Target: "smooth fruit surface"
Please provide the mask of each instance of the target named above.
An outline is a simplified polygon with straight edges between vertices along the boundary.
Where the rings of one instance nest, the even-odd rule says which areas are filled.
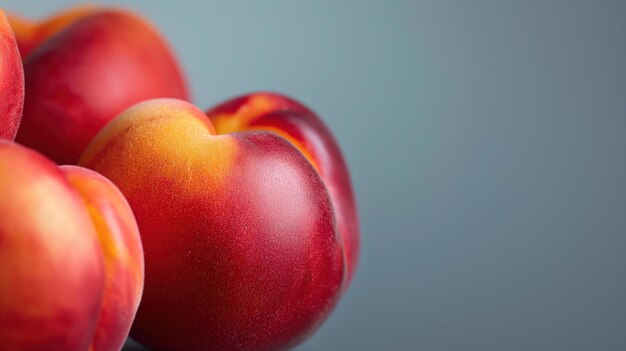
[[[38,153],[14,143],[0,140],[0,250],[0,350],[119,351],[127,337],[140,300],[143,284],[143,252],[137,226],[129,205],[114,184],[95,172],[80,167],[68,166],[59,167]]]
[[[104,125],[127,107],[144,100],[159,97],[170,97],[188,99],[186,84],[181,71],[171,51],[161,36],[148,22],[129,12],[118,10],[99,10],[87,9],[69,14],[55,26],[44,22],[41,26],[51,26],[51,33],[35,41],[35,47],[24,56],[24,68],[26,91],[23,119],[16,140],[22,144],[39,151],[60,164],[70,164],[75,163],[83,149]],[[20,32],[31,33],[24,28],[17,34],[20,43]]]
[[[92,343],[93,351],[116,351],[121,349],[129,332],[141,298],[143,288],[144,260],[140,236],[134,216],[126,200],[114,184],[96,172],[84,168],[73,166],[61,166],[61,170],[72,185],[78,192],[86,205],[97,232],[104,259],[105,273],[105,286],[95,335]]]
[[[88,5],[83,5],[70,8],[64,11],[58,13],[42,21],[33,21],[14,14],[8,14],[8,19],[10,24],[14,31],[21,56],[24,58],[37,46],[55,34],[80,19],[94,13],[99,10],[96,6]]]
[[[87,148],[79,163],[106,176],[117,185],[128,200],[136,216],[145,249],[146,277],[145,293],[130,335],[153,350],[259,350],[282,349],[297,344],[318,327],[329,314],[338,300],[345,277],[345,262],[343,242],[337,231],[332,204],[323,180],[305,156],[283,138],[271,132],[261,131],[216,135],[209,119],[197,108],[180,100],[160,99],[141,103],[129,109],[105,127]]]
[[[93,224],[81,199],[57,166],[37,153],[12,143],[0,141],[0,233],[0,350],[50,350],[85,351],[92,340],[98,319],[104,284],[104,270],[101,250]]]
[[[346,162],[337,142],[328,128],[314,112],[296,100],[277,93],[260,92],[239,97],[225,102],[214,107],[207,112],[218,134],[251,131],[271,131],[287,139],[306,156],[322,177],[329,192],[335,211],[339,232],[344,243],[348,277],[346,285],[351,281],[357,266],[359,251],[359,227],[356,203]]]

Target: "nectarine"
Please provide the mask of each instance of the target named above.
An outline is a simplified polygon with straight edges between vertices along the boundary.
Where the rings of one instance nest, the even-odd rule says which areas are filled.
[[[82,151],[98,131],[110,120],[126,108],[145,99],[164,97],[188,99],[186,83],[172,52],[157,31],[147,22],[129,11],[83,8],[75,11],[62,14],[41,24],[39,30],[30,29],[29,25],[23,21],[14,20],[18,42],[23,42],[26,93],[22,123],[15,140],[38,151],[60,164],[75,163]]]
[[[146,283],[143,299],[130,335],[153,350],[258,350],[281,349],[295,345],[312,333],[327,317],[338,301],[346,275],[344,242],[337,229],[336,214],[325,182],[307,157],[282,136],[268,131],[253,131],[217,135],[205,114],[189,103],[172,99],[157,99],[135,105],[108,124],[92,141],[81,157],[79,164],[94,169],[112,180],[127,198],[136,216],[145,248]]]
[[[119,351],[127,336],[140,299],[143,281],[143,258],[139,234],[130,208],[118,189],[108,180],[92,171],[76,167],[59,167],[39,154],[14,143],[0,140],[0,252],[0,350],[41,350],[86,351]]]
[[[126,200],[117,188],[107,179],[95,172],[84,168],[73,166],[60,166],[62,172],[80,195],[88,210],[96,229],[103,254],[105,270],[105,282],[104,293],[95,335],[92,343],[93,351],[116,351],[120,350],[128,334],[142,296],[144,267],[143,251],[137,225],[133,214]]]
[[[99,9],[95,6],[89,5],[83,5],[70,8],[64,11],[58,13],[42,21],[32,21],[14,14],[9,14],[8,17],[9,22],[15,33],[20,53],[23,58],[27,56],[33,49],[56,33],[80,19],[94,13]]]
[[[261,92],[246,95],[226,101],[210,109],[207,113],[213,124],[218,134],[259,130],[270,131],[282,136],[288,140],[305,155],[320,174],[329,192],[334,208],[340,235],[344,243],[344,248],[347,261],[347,286],[353,276],[358,262],[359,248],[359,227],[356,203],[347,166],[338,144],[329,129],[313,111],[296,100],[277,93]]]

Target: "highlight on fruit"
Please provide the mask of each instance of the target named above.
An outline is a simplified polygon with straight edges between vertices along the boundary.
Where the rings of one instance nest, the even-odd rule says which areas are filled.
[[[350,284],[358,267],[360,240],[357,208],[347,163],[330,129],[313,110],[290,96],[270,92],[254,92],[227,100],[204,111],[191,102],[189,89],[177,56],[157,28],[142,16],[127,10],[93,6],[77,6],[41,19],[0,11],[0,350],[120,351],[129,336],[151,350],[281,350],[294,347],[312,335],[327,319]]]

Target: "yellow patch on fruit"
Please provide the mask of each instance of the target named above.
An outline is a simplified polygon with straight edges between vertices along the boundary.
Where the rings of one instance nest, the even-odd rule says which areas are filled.
[[[94,13],[98,10],[98,7],[93,5],[84,5],[73,7],[65,11],[61,12],[39,25],[37,29],[38,40],[42,41],[52,36],[78,20]]]
[[[19,16],[11,14],[8,14],[6,17],[16,37],[22,40],[30,40],[34,39],[35,33],[36,24],[33,22]],[[0,14],[4,13],[0,8]]]
[[[104,254],[104,258],[107,274],[115,272],[114,267],[120,267],[131,271],[139,286],[142,280],[142,268],[137,257],[138,252],[130,252],[124,234],[125,231],[137,233],[136,225],[131,215],[126,210],[127,204],[122,201],[122,194],[113,191],[113,185],[108,186],[103,179],[95,178],[87,173],[72,171],[70,167],[65,173],[67,178],[80,195],[88,210]]]
[[[244,105],[243,103],[234,114],[223,114],[212,117],[212,121],[218,134],[227,134],[229,133],[245,131],[252,122],[255,119],[275,109],[275,103],[270,97],[263,95],[256,95],[250,97]]]
[[[148,177],[155,173],[162,174],[177,175],[172,185],[178,187],[180,191],[203,191],[208,185],[215,188],[225,180],[237,152],[237,145],[234,139],[228,136],[215,135],[214,127],[204,113],[189,103],[174,99],[156,99],[138,104],[128,109],[110,123],[98,134],[87,148],[78,163],[96,169],[106,169],[110,165],[117,165],[113,168],[124,170],[124,174],[116,174],[109,177],[116,184],[122,183],[134,188],[141,188]],[[203,175],[202,179],[196,179],[194,169],[207,168],[211,170],[209,179]],[[136,167],[137,163],[149,163],[148,167]],[[185,184],[178,184],[182,178]]]
[[[317,161],[314,157],[308,150],[305,145],[296,139],[286,132],[278,128],[265,126],[256,126],[249,129],[250,130],[267,131],[272,132],[282,137],[291,143],[294,147],[300,151],[316,170],[319,174],[320,172],[319,166]]]
[[[73,301],[63,299],[57,294],[48,293],[47,289],[57,288],[53,283],[48,283],[42,277],[50,276],[50,272],[63,271],[68,280],[78,279],[83,271],[83,255],[93,254],[90,250],[96,247],[96,241],[92,247],[84,246],[91,239],[84,239],[95,235],[92,224],[88,220],[87,213],[80,204],[80,200],[72,195],[69,185],[63,182],[61,176],[55,177],[49,168],[31,154],[13,152],[8,149],[0,150],[0,213],[8,219],[0,222],[0,266],[0,294],[9,294],[9,296],[0,296],[0,309],[8,308],[7,303],[16,309],[19,305],[20,315],[41,318],[54,311],[38,302],[37,296],[41,294],[46,295],[51,309],[66,305],[67,311],[72,310]],[[59,234],[55,240],[46,240],[45,234]]]

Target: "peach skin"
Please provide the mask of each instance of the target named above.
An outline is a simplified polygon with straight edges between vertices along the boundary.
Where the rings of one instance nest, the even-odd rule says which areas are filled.
[[[14,14],[8,14],[8,20],[15,34],[20,54],[24,58],[36,47],[41,43],[53,35],[80,19],[96,12],[98,7],[90,5],[77,6],[61,12],[41,22],[33,21],[21,17]]]
[[[22,65],[14,35],[2,9],[0,9],[0,139],[5,139],[14,140],[21,118],[24,100],[24,77]]]
[[[33,44],[33,50],[26,48],[29,44],[23,44],[26,93],[22,123],[15,141],[39,151],[60,164],[73,164],[89,142],[104,125],[127,107],[149,98],[166,97],[188,99],[186,83],[172,52],[154,27],[139,17],[127,11],[90,8],[79,8],[44,22],[33,30],[25,20],[13,19],[18,42]]]
[[[126,200],[117,188],[107,179],[95,172],[84,168],[73,166],[60,166],[61,170],[69,181],[78,192],[86,205],[97,232],[104,258],[105,268],[105,282],[104,293],[98,323],[92,345],[92,351],[117,351],[121,349],[127,337],[141,298],[143,287],[144,262],[141,242],[136,222],[132,212]]]
[[[102,255],[95,230],[83,201],[55,164],[36,153],[14,143],[0,141],[0,232],[0,350],[50,350],[85,351],[91,342],[97,323],[104,286],[104,269]]]
[[[0,223],[0,350],[119,351],[127,336],[140,299],[143,282],[143,255],[137,227],[129,206],[117,188],[109,181],[95,172],[77,167],[59,167],[39,154],[16,144],[0,141],[0,217],[4,219]]]
[[[272,131],[288,140],[305,155],[320,174],[329,192],[335,212],[339,233],[343,241],[347,263],[347,286],[354,274],[358,262],[359,246],[359,228],[356,204],[347,166],[338,144],[330,131],[318,116],[307,107],[291,98],[279,94],[266,92],[259,92],[246,95],[225,102],[209,110],[206,114],[211,120],[218,134],[249,131]]]
[[[157,99],[135,105],[108,124],[93,140],[82,155],[79,163],[104,175],[117,185],[128,201],[136,217],[145,249],[145,286],[143,298],[130,334],[152,350],[277,350],[294,346],[311,334],[328,316],[338,301],[346,275],[343,241],[337,230],[334,210],[325,183],[305,156],[289,142],[275,133],[266,131],[250,131],[217,135],[210,121],[204,113],[189,103],[174,99]]]

